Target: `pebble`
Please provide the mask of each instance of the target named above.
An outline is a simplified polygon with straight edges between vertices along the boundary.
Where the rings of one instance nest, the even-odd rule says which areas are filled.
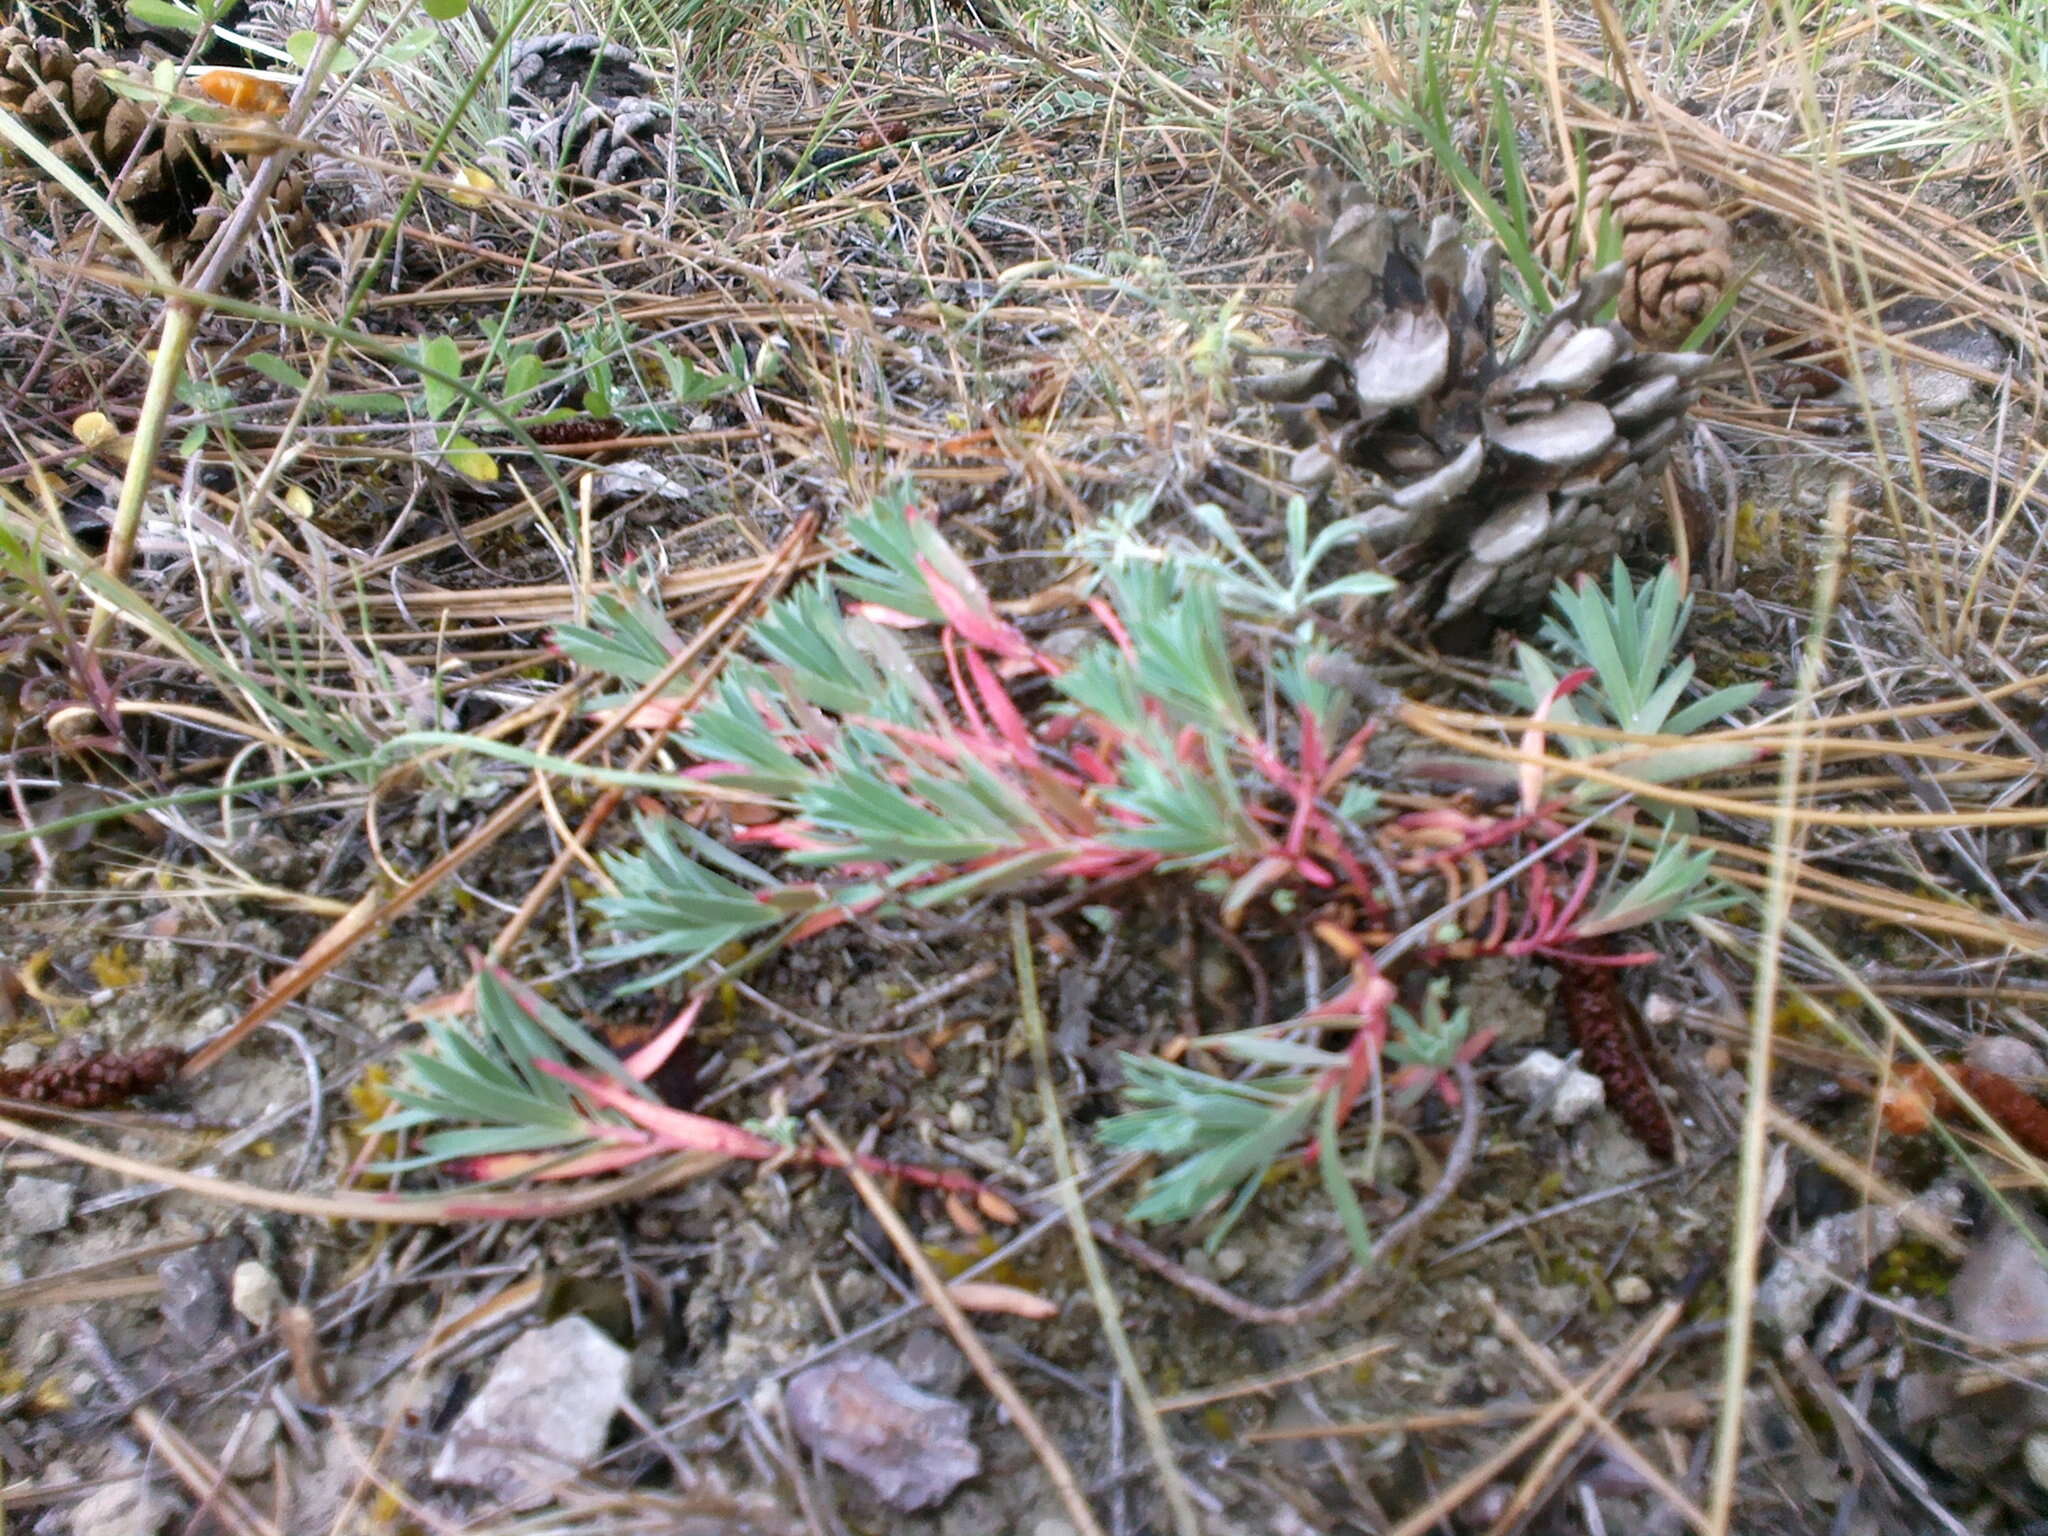
[[[1604,1084],[1595,1076],[1540,1048],[1529,1051],[1518,1064],[1499,1075],[1499,1084],[1511,1097],[1530,1105],[1559,1127],[1567,1127],[1589,1116],[1604,1104]]]
[[[225,1467],[229,1477],[238,1481],[249,1481],[266,1475],[271,1471],[273,1462],[272,1451],[279,1435],[280,1421],[277,1412],[269,1407],[259,1407],[252,1414],[236,1445],[234,1454]]]
[[[1652,1300],[1653,1292],[1648,1282],[1640,1275],[1626,1274],[1615,1279],[1612,1289],[1616,1301],[1625,1306],[1641,1306]]]
[[[11,1232],[21,1235],[50,1233],[61,1230],[69,1224],[75,1197],[75,1187],[66,1181],[24,1175],[14,1178],[4,1198]]]
[[[2023,1461],[2029,1476],[2038,1488],[2048,1492],[2048,1433],[2035,1433],[2028,1438],[2023,1448]]]
[[[2036,1079],[2048,1076],[2048,1062],[2039,1050],[2027,1041],[2011,1035],[1986,1036],[1975,1040],[1964,1052],[1964,1060],[1970,1066],[2017,1079]]]
[[[625,1401],[630,1356],[598,1327],[579,1315],[570,1315],[544,1329],[528,1329],[499,1355],[487,1380],[456,1421],[430,1472],[435,1482],[481,1488],[504,1502],[522,1506],[542,1500],[602,1452],[612,1420]]]
[[[235,1311],[258,1330],[267,1331],[284,1299],[281,1287],[274,1274],[259,1261],[249,1260],[237,1265],[233,1273],[230,1286],[231,1302]]]
[[[887,1505],[904,1512],[935,1506],[981,1469],[980,1451],[967,1437],[970,1411],[958,1402],[916,1389],[889,1362],[870,1354],[854,1353],[837,1356],[798,1374],[788,1384],[786,1399],[789,1421],[798,1438],[824,1458],[864,1479]]]
[[[1981,1344],[2029,1346],[2048,1338],[2048,1272],[2035,1245],[2048,1245],[2048,1234],[2037,1228],[2030,1234],[2003,1221],[1975,1243],[1951,1283],[1949,1296],[1954,1324]]]
[[[7,1046],[0,1054],[0,1067],[12,1071],[21,1071],[31,1069],[39,1063],[42,1050],[32,1041],[17,1041]]]
[[[158,1264],[157,1273],[162,1286],[159,1302],[168,1337],[196,1356],[209,1348],[229,1326],[228,1273],[237,1245],[231,1241],[217,1239],[173,1254]]]
[[[1901,1231],[1900,1217],[1888,1208],[1872,1207],[1823,1218],[1815,1224],[1774,1263],[1757,1289],[1756,1304],[1758,1317],[1786,1338],[1802,1335],[1811,1325],[1824,1298],[1835,1289],[1836,1278],[1861,1273],[1864,1264],[1881,1256],[1897,1244]]]
[[[69,1512],[71,1536],[156,1536],[170,1522],[175,1510],[169,1501],[154,1490],[146,1477],[133,1477],[108,1484],[84,1496]]]

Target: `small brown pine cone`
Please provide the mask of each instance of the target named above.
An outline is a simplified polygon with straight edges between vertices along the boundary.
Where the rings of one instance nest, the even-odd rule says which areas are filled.
[[[0,1096],[75,1110],[107,1109],[166,1085],[182,1065],[187,1054],[177,1047],[152,1047],[130,1053],[106,1052],[57,1060],[32,1068],[0,1072]]]
[[[164,257],[177,266],[195,254],[221,226],[232,203],[237,158],[208,139],[202,126],[184,117],[167,117],[149,103],[118,93],[108,80],[142,73],[89,49],[73,49],[60,40],[30,35],[19,27],[0,28],[0,107],[11,111],[68,166],[102,186]],[[300,244],[312,225],[303,201],[307,184],[303,164],[294,163],[278,186],[271,207],[286,245]]]
[[[1604,210],[1610,210],[1621,239],[1625,278],[1618,305],[1618,320],[1646,344],[1669,345],[1682,341],[1725,293],[1732,271],[1730,226],[1712,210],[1709,193],[1670,165],[1622,151],[1607,155],[1588,168],[1582,204],[1576,177],[1551,188],[1534,229],[1534,246],[1546,265],[1568,279],[1581,280],[1594,270]]]

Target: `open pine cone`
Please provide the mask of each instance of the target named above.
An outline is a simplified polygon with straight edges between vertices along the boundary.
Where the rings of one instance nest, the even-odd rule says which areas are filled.
[[[1305,216],[1299,231],[1311,261],[1293,299],[1300,318],[1325,338],[1320,358],[1249,384],[1253,394],[1276,403],[1296,453],[1289,476],[1304,492],[1321,493],[1349,466],[1363,490],[1365,539],[1382,556],[1405,551],[1402,574],[1439,623],[1471,613],[1514,618],[1540,607],[1556,581],[1605,563],[1636,527],[1646,480],[1660,467],[1694,396],[1692,381],[1709,361],[1701,354],[1639,352],[1623,326],[1591,322],[1624,281],[1619,264],[1596,274],[1536,328],[1512,358],[1498,359],[1493,341],[1499,252],[1461,242],[1456,219],[1438,219],[1425,244],[1413,217],[1374,207],[1360,186],[1329,191],[1322,212]]]
[[[1723,296],[1732,271],[1729,225],[1712,211],[1708,192],[1670,166],[1625,152],[1612,153],[1589,167],[1582,204],[1576,178],[1551,188],[1534,230],[1534,246],[1546,265],[1563,276],[1583,280],[1589,273],[1597,251],[1604,210],[1609,210],[1621,238],[1624,279],[1617,311],[1620,321],[1647,344],[1666,345],[1682,341]]]
[[[108,77],[147,78],[142,66],[126,66],[93,49],[75,50],[61,41],[0,27],[0,107],[11,111],[68,166],[101,185],[174,265],[198,250],[226,218],[225,185],[232,167],[226,154],[191,120],[163,115],[146,102],[115,92]],[[305,179],[295,168],[280,184],[272,201],[294,237],[308,227],[302,204]]]
[[[522,40],[512,49],[508,63],[516,112],[531,121],[530,141],[536,162],[601,187],[628,185],[658,175],[664,162],[659,143],[674,114],[650,95],[661,82],[623,45],[606,42],[595,34],[548,34]]]

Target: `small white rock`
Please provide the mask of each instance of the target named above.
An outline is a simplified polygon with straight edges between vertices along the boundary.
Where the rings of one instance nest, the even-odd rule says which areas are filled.
[[[1625,1306],[1642,1306],[1652,1299],[1653,1290],[1643,1277],[1633,1274],[1625,1274],[1615,1280],[1612,1289],[1616,1301]]]
[[[70,1510],[69,1519],[72,1536],[157,1536],[176,1512],[170,1501],[155,1491],[146,1477],[133,1477],[109,1484],[86,1495]]]
[[[2048,1063],[2037,1048],[2025,1040],[2009,1035],[1996,1035],[1975,1039],[1964,1052],[1964,1060],[1969,1066],[2018,1079],[2033,1079],[2048,1077]]]
[[[5,1196],[9,1232],[17,1235],[40,1234],[63,1230],[69,1223],[75,1197],[74,1186],[64,1181],[24,1175],[13,1179]]]
[[[279,1435],[280,1423],[276,1410],[266,1406],[255,1409],[235,1446],[235,1452],[225,1469],[231,1478],[238,1481],[248,1481],[265,1476],[272,1470],[273,1460],[272,1451]]]
[[[2024,1463],[2029,1476],[2039,1488],[2048,1491],[2048,1432],[2037,1432],[2028,1438],[2023,1448]]]
[[[507,1503],[524,1505],[540,1501],[602,1452],[612,1419],[625,1401],[630,1356],[594,1324],[573,1314],[544,1329],[530,1329],[504,1349],[480,1391],[460,1415],[430,1471],[434,1481],[483,1488]]]
[[[1500,1075],[1498,1082],[1511,1097],[1530,1105],[1559,1127],[1572,1126],[1604,1105],[1604,1086],[1599,1079],[1541,1048],[1530,1051],[1520,1062]]]
[[[268,1330],[284,1298],[279,1282],[269,1269],[258,1261],[248,1260],[237,1265],[231,1277],[231,1302],[236,1312],[259,1330]]]
[[[1897,1212],[1885,1207],[1865,1207],[1818,1220],[1777,1259],[1758,1286],[1755,1305],[1758,1317],[1785,1339],[1801,1335],[1810,1327],[1821,1303],[1841,1279],[1861,1275],[1863,1267],[1896,1246],[1903,1227]]]

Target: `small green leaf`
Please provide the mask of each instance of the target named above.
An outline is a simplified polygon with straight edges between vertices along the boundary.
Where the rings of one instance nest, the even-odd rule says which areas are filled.
[[[451,21],[463,15],[468,8],[468,0],[422,0],[423,7],[430,16],[439,21]]]
[[[381,50],[380,58],[385,64],[400,65],[416,61],[440,41],[440,34],[432,27],[418,27],[410,30]]]
[[[422,374],[422,386],[428,415],[437,420],[445,416],[456,400],[459,390],[450,380],[461,380],[463,368],[460,350],[453,339],[444,335],[431,338],[420,348],[419,356],[424,369],[433,370]]]
[[[507,364],[505,375],[505,401],[510,403],[538,390],[546,380],[546,367],[538,353],[531,350],[524,350],[514,354]]]
[[[250,369],[265,378],[286,388],[302,394],[311,387],[311,380],[278,355],[266,351],[248,355],[245,360]]]
[[[199,32],[206,24],[206,18],[198,10],[166,0],[130,0],[126,10],[131,17],[147,26],[193,33]]]
[[[328,409],[347,414],[378,416],[403,416],[408,408],[406,398],[392,392],[346,392],[326,397],[324,402]]]

